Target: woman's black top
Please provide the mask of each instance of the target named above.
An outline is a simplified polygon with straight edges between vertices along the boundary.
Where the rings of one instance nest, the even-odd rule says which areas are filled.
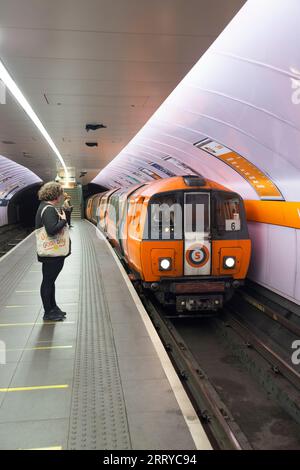
[[[45,206],[50,206],[49,202],[42,201],[40,204],[36,214],[35,221],[35,228],[38,229],[44,226],[48,235],[53,236],[60,232],[65,225],[66,225],[67,221],[60,218],[54,206],[46,208],[41,218],[41,214]],[[37,255],[39,262],[52,262],[56,260],[65,258],[65,256],[51,257],[42,257]],[[71,255],[71,239],[70,241],[70,248],[69,252],[67,256]]]

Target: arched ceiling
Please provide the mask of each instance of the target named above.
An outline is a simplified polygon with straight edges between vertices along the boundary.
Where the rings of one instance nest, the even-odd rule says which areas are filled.
[[[300,83],[299,36],[300,0],[249,0],[246,4],[138,134],[110,165],[104,169],[94,181],[113,185],[130,184],[130,177],[145,179],[142,168],[155,169],[159,176],[164,176],[168,173],[181,174],[185,172],[180,163],[185,163],[198,172],[238,191],[247,199],[300,201],[300,161],[299,157],[300,139],[299,127],[300,113]],[[138,174],[132,174],[136,168]],[[200,141],[199,148],[195,144]]]
[[[128,143],[143,126],[165,99],[218,36],[242,6],[246,0],[53,0],[0,0],[0,57],[22,90],[43,123],[68,165],[76,167],[78,174],[83,170],[87,172],[84,182],[91,181]],[[8,94],[6,105],[0,105],[0,153],[28,167],[44,179],[54,178],[56,171],[56,160],[51,150],[25,114]],[[88,122],[105,124],[107,128],[86,134],[85,127]],[[87,148],[85,141],[96,141],[99,147]],[[7,144],[2,142],[11,141],[15,144]]]

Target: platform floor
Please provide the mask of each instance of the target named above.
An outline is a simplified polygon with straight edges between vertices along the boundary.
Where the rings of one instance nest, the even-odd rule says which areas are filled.
[[[57,281],[57,302],[68,314],[65,322],[43,323],[43,312],[39,291],[41,280],[41,264],[36,261],[34,234],[29,237],[0,261],[0,449],[181,449],[210,448],[205,434],[183,390],[155,332],[130,290],[128,281],[106,242],[98,236],[95,227],[85,221],[77,221],[72,232],[72,255],[66,260],[64,268]]]

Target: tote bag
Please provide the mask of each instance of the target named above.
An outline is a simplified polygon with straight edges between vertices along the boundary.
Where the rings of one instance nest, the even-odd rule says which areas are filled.
[[[49,236],[44,226],[35,230],[36,236],[37,250],[37,254],[42,257],[50,257],[67,256],[69,253],[70,240],[68,227],[64,226],[60,232],[53,236]],[[43,208],[41,214],[41,218],[45,210],[49,207],[54,207],[49,205]]]

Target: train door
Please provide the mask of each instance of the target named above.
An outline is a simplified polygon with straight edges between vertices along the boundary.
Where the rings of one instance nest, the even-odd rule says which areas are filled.
[[[210,223],[210,194],[203,192],[188,192],[184,194],[184,275],[211,275],[211,246]]]

